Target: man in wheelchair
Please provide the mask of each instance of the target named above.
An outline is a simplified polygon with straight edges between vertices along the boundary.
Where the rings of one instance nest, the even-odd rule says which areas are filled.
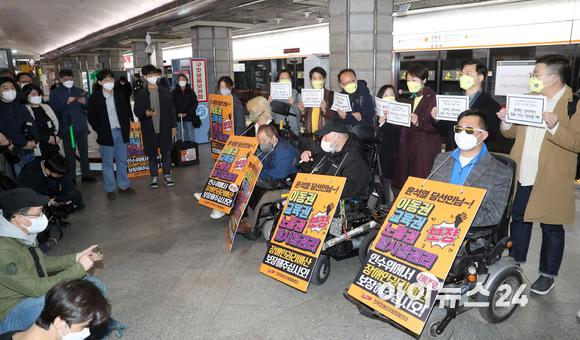
[[[249,217],[242,219],[238,228],[237,232],[247,235],[252,231],[257,219],[259,207],[266,202],[271,202],[281,198],[282,192],[275,183],[301,171],[297,167],[299,161],[300,155],[297,149],[284,139],[279,137],[277,129],[273,126],[269,124],[259,126],[257,134],[261,152],[259,158],[263,165],[258,181],[249,201],[248,210]]]

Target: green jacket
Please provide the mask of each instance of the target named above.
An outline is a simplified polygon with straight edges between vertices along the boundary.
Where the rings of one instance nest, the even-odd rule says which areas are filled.
[[[31,245],[20,239],[0,236],[0,323],[16,305],[28,297],[37,298],[43,296],[54,286],[63,280],[84,278],[85,274],[84,266],[76,261],[76,254],[54,257],[45,256],[38,247],[38,241]],[[40,263],[45,274],[43,278],[39,277],[36,269],[35,262],[28,248],[33,248],[38,255]],[[4,227],[6,220],[0,215],[0,228]],[[47,273],[60,272],[50,278]]]

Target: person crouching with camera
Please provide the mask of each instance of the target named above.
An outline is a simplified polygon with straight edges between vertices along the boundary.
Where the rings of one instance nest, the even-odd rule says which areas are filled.
[[[1,94],[0,103],[0,121],[2,125],[2,131],[8,140],[10,140],[14,146],[13,150],[20,158],[20,163],[16,163],[9,167],[10,174],[13,180],[17,181],[18,176],[23,166],[35,159],[34,150],[38,143],[38,136],[35,120],[25,106],[16,101],[16,91],[17,85],[13,79],[5,77],[0,77],[0,90]]]
[[[33,189],[36,193],[50,197],[50,201],[48,204],[47,214],[52,218],[51,222],[58,227],[68,227],[71,223],[61,220],[68,215],[85,207],[82,201],[82,194],[77,190],[68,173],[68,164],[66,158],[59,154],[53,154],[47,157],[40,157],[29,163],[23,168],[18,178],[18,187]],[[42,243],[42,238],[40,237],[39,242]]]

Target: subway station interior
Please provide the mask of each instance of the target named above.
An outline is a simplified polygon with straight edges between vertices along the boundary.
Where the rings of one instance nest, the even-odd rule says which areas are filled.
[[[463,60],[479,59],[488,70],[482,89],[505,108],[507,88],[520,88],[509,81],[510,65],[527,65],[532,72],[536,59],[547,54],[565,54],[572,59],[571,75],[565,83],[574,92],[580,91],[580,0],[89,0],[30,0],[0,3],[0,69],[9,69],[13,74],[30,73],[41,88],[46,102],[62,68],[73,71],[75,85],[91,95],[98,71],[107,69],[133,83],[144,65],[158,66],[174,89],[182,73],[194,84],[193,60],[204,60],[203,98],[220,93],[218,78],[229,75],[234,81],[233,95],[243,103],[246,120],[250,123],[247,103],[257,96],[270,97],[270,84],[282,68],[290,71],[294,90],[313,89],[308,72],[318,65],[327,72],[326,89],[339,92],[343,89],[337,77],[341,69],[354,69],[359,80],[365,80],[373,98],[384,84],[393,84],[401,101],[413,98],[407,87],[407,69],[418,63],[429,68],[426,85],[439,95],[460,96],[464,94],[459,82]],[[544,296],[529,291],[538,276],[542,238],[540,223],[534,223],[527,261],[518,266],[526,299],[504,322],[494,323],[483,316],[479,307],[459,312],[444,335],[435,333],[438,323],[417,333],[379,314],[364,315],[346,293],[362,266],[358,255],[328,261],[329,278],[320,285],[310,284],[304,292],[259,271],[271,244],[262,237],[252,241],[237,234],[230,250],[227,239],[229,217],[210,218],[211,208],[200,204],[193,194],[203,192],[216,162],[212,156],[209,106],[200,105],[201,128],[195,128],[199,164],[172,168],[171,176],[176,186],[150,190],[150,175],[129,177],[136,195],[106,200],[96,133],[88,134],[91,169],[97,183],[76,182],[76,189],[81,192],[87,208],[66,218],[72,225],[63,229],[65,235],[48,252],[48,256],[62,256],[97,244],[104,258],[87,272],[103,281],[114,319],[128,326],[121,339],[461,339],[580,339],[580,226],[578,206],[580,187],[574,184],[576,222],[564,225],[566,236],[563,260],[553,289]],[[502,136],[487,146],[489,151],[508,156],[515,142]]]

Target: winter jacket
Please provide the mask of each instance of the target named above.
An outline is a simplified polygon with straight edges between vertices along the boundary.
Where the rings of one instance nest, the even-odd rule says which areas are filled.
[[[87,109],[88,99],[84,90],[74,86],[69,89],[63,85],[50,92],[49,102],[52,109],[63,124],[63,129],[68,129],[69,125],[69,114],[72,121],[74,131],[84,131],[88,130],[87,119],[83,111]],[[86,105],[83,105],[76,100],[67,105],[68,97],[77,97],[77,95],[82,93],[86,101]]]
[[[141,124],[142,140],[144,149],[147,155],[157,154],[157,147],[163,153],[171,151],[173,147],[172,128],[177,128],[176,116],[171,91],[165,87],[158,86],[160,106],[160,110],[156,113],[160,115],[160,126],[159,130],[160,136],[160,143],[158,146],[152,118],[146,115],[146,110],[151,108],[149,88],[146,88],[138,93],[135,99],[135,104],[134,111]]]
[[[273,181],[284,178],[292,174],[298,173],[300,171],[297,167],[300,161],[300,155],[299,151],[284,139],[279,137],[277,143],[270,153],[262,154],[258,157],[263,165],[262,171],[260,173],[260,179],[263,181],[267,181],[268,177]]]
[[[35,191],[36,193],[54,198],[59,202],[68,202],[76,193],[75,186],[67,173],[57,179],[45,176],[45,175],[42,169],[42,162],[46,160],[47,157],[39,157],[25,165],[21,171],[18,178],[18,187],[28,188]]]
[[[38,145],[38,132],[36,126],[36,122],[28,110],[24,105],[13,102],[7,103],[0,101],[0,120],[2,127],[1,131],[7,139],[11,140],[14,145],[13,151],[18,154],[29,154],[35,152],[32,150],[27,150],[23,149],[29,141],[22,134],[23,127],[26,122],[32,122],[32,126],[30,127],[29,134],[34,138],[32,138]]]
[[[357,80],[357,89],[354,93],[348,94],[344,89],[339,93],[349,95],[352,111],[348,112],[345,119],[347,123],[352,125],[367,124],[373,124],[375,112],[373,96],[370,93],[365,80]],[[352,114],[354,112],[359,112],[362,118],[361,121],[357,120]],[[334,117],[340,117],[339,112],[334,111]]]
[[[193,126],[198,129],[201,125],[200,119],[196,113],[198,105],[198,101],[196,93],[190,88],[188,83],[185,89],[184,93],[179,85],[172,92],[173,99],[175,110],[175,114],[185,113],[187,115],[183,118],[183,122],[193,122]],[[177,118],[177,121],[180,122],[182,118]]]

